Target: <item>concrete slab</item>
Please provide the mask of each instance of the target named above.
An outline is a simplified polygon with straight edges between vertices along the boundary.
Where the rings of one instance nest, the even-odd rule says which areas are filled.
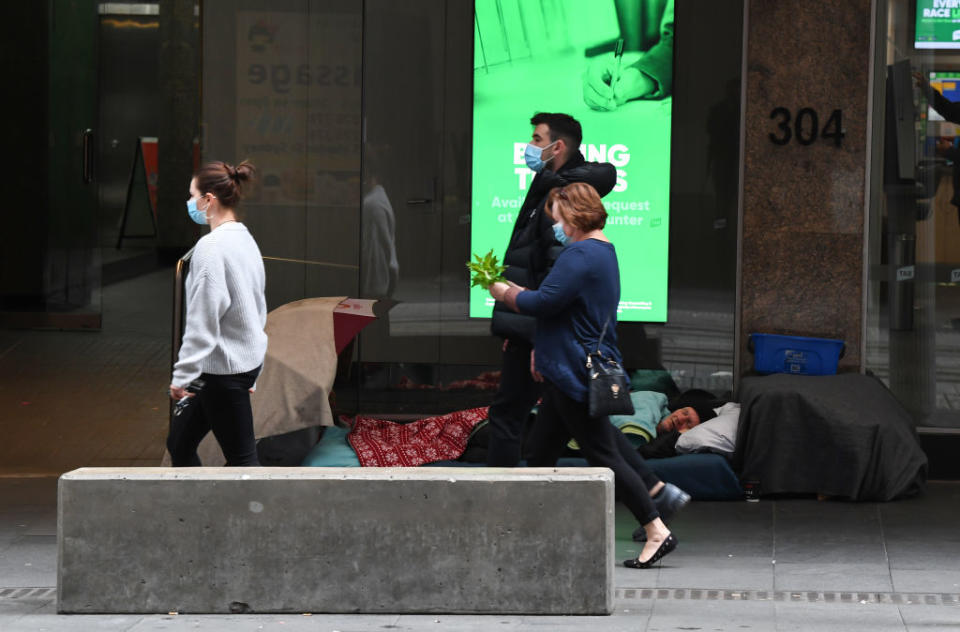
[[[706,589],[773,590],[775,585],[773,566],[769,558],[760,558],[738,557],[706,561],[702,558],[678,556],[676,553],[664,559],[658,580],[661,586],[674,587],[682,586]]]
[[[616,559],[620,564],[614,567],[614,584],[619,588],[633,589],[656,588],[663,585],[660,581],[660,563],[655,567],[648,569],[632,569],[622,566],[622,560],[626,559],[630,556],[617,554]],[[632,555],[636,557],[636,552]]]
[[[45,631],[68,632],[87,632],[93,630],[105,632],[127,632],[143,620],[141,616],[100,616],[96,617],[84,616],[67,617],[54,614],[31,614],[10,622],[9,627],[4,626],[4,632],[38,632]],[[142,630],[151,628],[137,628]]]
[[[613,476],[606,468],[533,469],[429,468],[86,468],[64,474],[59,486],[58,611],[69,613],[251,613],[255,612],[609,614],[613,609],[614,523]]]
[[[775,555],[778,564],[793,563],[809,564],[822,563],[886,564],[887,560],[879,512],[876,504],[833,501],[799,500],[789,503],[777,503],[776,510],[777,537]]]
[[[906,629],[911,632],[955,632],[960,629],[960,608],[956,607],[949,608],[933,606],[916,605],[909,607],[903,607],[899,609],[901,615],[906,625]]]
[[[2,584],[3,588],[22,587],[33,587],[48,586],[56,568],[57,562],[56,557],[55,538],[50,536],[23,536],[0,552],[0,570],[2,570]]]
[[[0,600],[0,617],[2,617],[2,628],[4,631],[9,630],[12,622],[24,616],[38,612],[45,608],[49,609],[53,615],[53,599],[41,600],[20,600],[14,601]]]
[[[894,606],[850,604],[790,603],[775,603],[777,632],[905,632],[906,628],[901,618],[901,612],[907,609]]]
[[[907,570],[955,570],[960,568],[960,536],[957,535],[960,530],[960,515],[951,524],[950,529],[946,529],[940,534],[923,534],[928,537],[917,537],[913,535],[901,537],[887,536],[887,547],[889,564],[892,569]]]
[[[897,592],[916,593],[943,593],[960,594],[960,567],[955,566],[953,570],[940,570],[936,568],[921,570],[912,570],[890,569],[894,588]]]
[[[778,560],[775,566],[775,588],[779,591],[849,591],[872,592],[892,592],[893,588],[887,564],[823,563],[806,564],[792,563],[782,563]]]
[[[655,604],[646,629],[662,631],[669,630],[704,630],[773,631],[777,629],[774,617],[775,608],[773,603],[768,601],[681,601],[657,600]]]

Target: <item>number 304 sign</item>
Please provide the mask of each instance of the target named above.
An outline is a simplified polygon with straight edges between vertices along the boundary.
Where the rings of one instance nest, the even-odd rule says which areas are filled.
[[[772,143],[779,145],[785,145],[793,141],[805,146],[810,145],[820,139],[825,142],[833,142],[835,146],[840,147],[845,134],[842,124],[842,111],[838,109],[833,110],[821,128],[820,123],[820,117],[816,110],[807,107],[798,110],[795,114],[785,107],[777,107],[771,111],[770,118],[776,122],[777,131],[769,133],[769,137]]]

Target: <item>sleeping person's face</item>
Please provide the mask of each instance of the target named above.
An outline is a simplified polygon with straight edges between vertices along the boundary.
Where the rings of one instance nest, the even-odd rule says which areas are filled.
[[[685,407],[673,412],[662,420],[657,427],[658,432],[667,432],[675,430],[682,433],[696,426],[701,422],[698,414],[694,408],[690,407]]]

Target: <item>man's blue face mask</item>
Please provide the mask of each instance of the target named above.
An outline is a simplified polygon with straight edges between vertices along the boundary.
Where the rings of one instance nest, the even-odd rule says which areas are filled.
[[[196,199],[189,199],[186,203],[189,216],[195,223],[203,225],[209,224],[208,223],[206,212],[198,209]]]
[[[526,165],[533,171],[537,173],[541,172],[547,162],[541,159],[543,151],[556,143],[556,140],[545,147],[542,148],[528,143],[525,150],[524,157]]]

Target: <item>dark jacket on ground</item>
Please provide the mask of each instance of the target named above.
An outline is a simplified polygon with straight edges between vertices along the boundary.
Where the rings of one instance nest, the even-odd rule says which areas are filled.
[[[657,436],[647,444],[640,445],[637,450],[644,459],[652,459],[665,458],[677,456],[676,445],[681,433],[676,430],[668,431],[658,432]]]
[[[608,163],[586,162],[579,150],[556,172],[545,169],[533,179],[523,204],[518,213],[503,263],[508,266],[504,276],[511,281],[529,289],[537,289],[546,276],[562,247],[554,238],[552,227],[554,221],[544,211],[544,205],[547,195],[552,188],[565,186],[574,182],[584,182],[593,186],[602,198],[613,189],[616,182],[616,168]],[[517,313],[498,301],[494,307],[491,328],[493,335],[533,344],[536,328],[535,317]]]

